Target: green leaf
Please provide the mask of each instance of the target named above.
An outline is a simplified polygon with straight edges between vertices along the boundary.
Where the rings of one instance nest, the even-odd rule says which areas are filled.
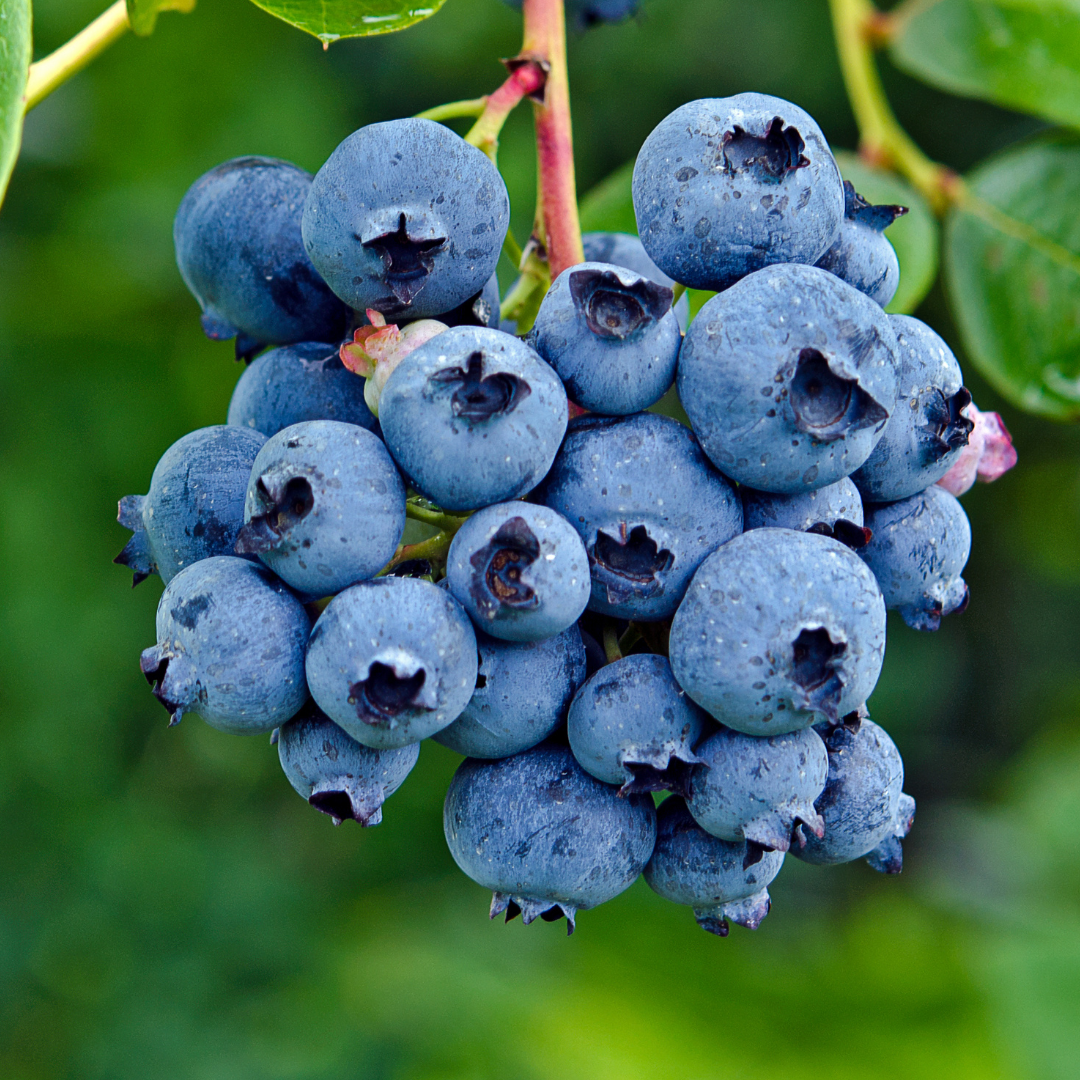
[[[842,175],[853,184],[857,192],[874,204],[905,205],[910,212],[890,225],[885,234],[897,253],[901,269],[899,289],[886,311],[906,314],[914,311],[932,286],[938,271],[939,247],[939,229],[935,218],[924,198],[912,187],[894,174],[870,166],[851,153],[840,151],[836,156]]]
[[[31,29],[31,0],[0,0],[0,202],[2,202],[20,148],[24,109],[24,93],[29,66],[32,58]]]
[[[947,219],[945,235],[945,277],[954,313],[967,351],[981,372],[1006,398],[1025,410],[1061,419],[1080,419],[1080,214],[1080,135],[1052,133],[1010,149],[979,168],[969,179],[967,196]]]
[[[637,235],[636,219],[633,207],[631,187],[634,162],[630,161],[622,166],[590,190],[580,202],[579,212],[582,232],[619,232]]]
[[[898,29],[890,48],[890,56],[901,69],[933,85],[964,96],[976,97],[1073,126],[1080,126],[1080,4],[1072,0],[914,0],[898,11]]]
[[[126,0],[128,18],[132,31],[139,36],[149,36],[154,30],[158,14],[163,11],[175,11],[188,14],[194,9],[196,0]]]
[[[441,8],[445,0],[251,0],[257,6],[288,23],[313,35],[323,42],[324,47],[341,38],[370,36],[402,30],[434,14]]]

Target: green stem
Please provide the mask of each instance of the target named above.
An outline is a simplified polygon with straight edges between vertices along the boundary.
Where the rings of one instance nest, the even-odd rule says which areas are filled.
[[[416,114],[416,118],[423,118],[439,122],[459,118],[472,118],[480,116],[483,112],[487,101],[486,97],[442,104]]]
[[[384,576],[397,566],[404,562],[415,559],[426,559],[436,563],[444,561],[452,539],[453,534],[445,531],[441,531],[434,536],[410,545],[400,545],[391,561],[380,571],[378,576]]]
[[[620,643],[617,635],[614,621],[610,619],[605,621],[602,637],[603,637],[603,646],[608,663],[612,663],[622,658],[623,655],[620,649]]]
[[[492,161],[496,163],[499,136],[507,118],[514,108],[527,96],[536,94],[543,90],[547,76],[547,68],[543,62],[531,57],[519,57],[507,62],[511,74],[493,94],[487,96],[483,109],[475,123],[465,137],[466,141],[482,150]]]
[[[518,335],[527,333],[532,327],[541,302],[550,284],[550,272],[548,262],[541,257],[534,238],[530,243],[519,265],[521,275],[501,305],[501,318],[516,321]]]
[[[455,515],[446,513],[440,509],[424,506],[410,500],[406,504],[406,515],[410,518],[436,527],[452,536],[464,523],[470,515]]]
[[[643,638],[640,630],[636,624],[630,623],[627,629],[618,641],[619,650],[624,656]]]
[[[122,36],[130,28],[125,0],[117,0],[107,10],[65,44],[39,61],[30,65],[24,97],[26,111],[30,110]]]

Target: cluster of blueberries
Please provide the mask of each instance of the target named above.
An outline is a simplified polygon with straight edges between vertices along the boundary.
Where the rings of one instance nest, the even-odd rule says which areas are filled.
[[[506,187],[490,159],[445,127],[420,118],[373,124],[347,137],[314,178],[284,161],[243,157],[209,171],[188,190],[174,222],[177,260],[211,337],[235,339],[238,356],[253,360],[237,382],[225,424],[192,432],[165,451],[146,495],[122,499],[119,520],[135,533],[117,560],[167,583],[157,611],[157,644],[142,652],[141,669],[175,722],[189,710],[226,733],[275,732],[281,764],[295,790],[331,818],[374,825],[429,737],[465,756],[445,798],[445,837],[460,868],[494,894],[491,913],[568,920],[624,891],[639,876],[714,933],[760,924],[785,853],[819,865],[861,859],[895,873],[914,811],[896,746],[865,710],[883,664],[887,607],[922,631],[966,606],[970,525],[954,494],[1013,463],[998,417],[975,410],[949,347],[920,320],[883,312],[898,284],[898,262],[882,231],[902,209],[868,205],[843,181],[821,131],[803,110],[778,98],[749,94],[687,103],[661,122],[641,147],[632,184],[640,236],[588,234],[585,260],[556,277],[526,335],[501,323],[495,271],[510,219]],[[649,410],[674,384],[691,426]],[[675,284],[716,291],[691,322]]]

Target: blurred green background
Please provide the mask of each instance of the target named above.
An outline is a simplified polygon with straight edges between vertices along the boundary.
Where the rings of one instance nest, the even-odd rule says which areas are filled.
[[[699,932],[689,911],[659,900],[642,884],[582,919],[569,941],[559,925],[489,924],[486,895],[455,870],[442,839],[440,803],[457,758],[432,744],[376,829],[334,828],[292,793],[266,740],[226,737],[191,717],[171,732],[138,671],[137,653],[152,641],[157,578],[131,592],[129,572],[110,563],[128,535],[114,521],[117,497],[146,490],[157,456],[187,430],[222,421],[237,371],[229,345],[207,342],[172,261],[171,218],[186,187],[209,166],[242,153],[281,155],[313,171],[354,127],[492,90],[519,43],[520,17],[497,0],[449,0],[439,15],[404,34],[337,44],[329,51],[241,0],[202,0],[193,16],[163,16],[152,39],[123,41],[28,116],[23,153],[0,222],[0,1078],[210,1080],[696,1078],[1076,1078],[1080,1065],[1080,433],[1001,409],[1020,449],[1020,468],[965,498],[975,531],[970,612],[926,636],[891,621],[886,670],[870,707],[901,747],[919,812],[901,879],[882,879],[862,863],[824,871],[788,859],[763,928],[720,940]],[[641,19],[569,43],[581,192],[630,159],[653,125],[683,100],[756,89],[793,98],[817,118],[836,148],[857,140],[836,65],[825,0],[646,0]],[[885,67],[885,80],[901,119],[930,154],[961,170],[1036,127],[1035,121],[931,91]],[[520,239],[532,214],[531,122],[524,112],[509,124],[501,151]],[[37,56],[55,47],[102,9],[105,0],[37,0]],[[939,286],[918,312],[957,346]],[[981,408],[1002,407],[968,365],[968,381]]]

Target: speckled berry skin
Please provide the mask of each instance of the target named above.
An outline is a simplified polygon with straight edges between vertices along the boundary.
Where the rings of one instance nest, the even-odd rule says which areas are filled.
[[[589,556],[592,580],[591,610],[621,618],[651,621],[665,619],[675,611],[695,570],[707,554],[742,531],[742,506],[734,486],[710,465],[693,435],[674,419],[646,413],[623,418],[583,417],[574,420],[540,494],[545,504],[560,513],[578,530]]]
[[[700,566],[671,625],[669,657],[675,677],[688,694],[725,726],[749,735],[772,736],[803,729],[825,718],[833,723],[865,702],[876,684],[882,666],[885,643],[885,604],[876,581],[860,558],[842,543],[824,536],[784,529],[754,529],[722,546]]]
[[[457,770],[447,793],[443,816],[446,839],[455,862],[474,881],[493,892],[491,918],[506,912],[508,920],[520,912],[524,922],[565,916],[572,933],[578,911],[590,909],[618,895],[633,884],[652,853],[656,832],[656,813],[648,794],[620,798],[615,788],[595,780],[579,767],[568,747],[544,744],[513,757],[489,762],[467,758]]]
[[[335,293],[355,310],[376,309],[392,321],[431,317],[453,310],[483,289],[496,268],[509,223],[509,198],[499,171],[485,155],[444,125],[420,118],[404,118],[365,126],[342,141],[314,178],[303,212],[303,238],[309,257]]]
[[[267,438],[260,433],[220,425],[199,429],[184,436],[167,450],[154,469],[147,496],[127,496],[120,500],[118,522],[135,533],[115,561],[134,570],[134,585],[156,572],[166,584],[184,567],[213,556],[230,555],[243,522],[244,499],[253,462]]]
[[[889,318],[897,336],[898,384],[896,405],[880,439],[866,462],[851,476],[866,501],[893,502],[918,493],[941,479],[958,459],[975,424],[960,412],[971,403],[971,394],[963,387],[961,370],[955,356],[939,335],[919,319],[895,314]]]
[[[687,103],[668,115],[646,138],[636,159],[632,187],[638,233],[646,250],[662,271],[691,288],[723,290],[751,272],[775,263],[815,263],[836,240],[844,214],[844,191],[837,166],[820,128],[804,110],[782,99],[753,92],[726,98],[701,99]]]
[[[714,725],[704,712],[688,698],[675,681],[666,657],[652,654],[636,654],[616,660],[593,674],[577,693],[570,708],[567,725],[570,744],[576,760],[587,772],[605,783],[620,785],[620,795],[660,790],[675,790],[686,795],[691,768],[701,760],[694,749]]]
[[[853,472],[870,456],[894,407],[896,392],[896,341],[889,319],[877,304],[833,275],[811,266],[787,264],[758,271],[707,302],[690,326],[680,353],[677,382],[679,397],[706,454],[729,477],[758,490],[792,495],[830,485]]]
[[[268,351],[258,357],[245,369],[234,389],[228,410],[227,423],[260,432],[268,437],[294,424],[316,420],[332,420],[374,429],[377,422],[365,403],[364,394],[365,380],[347,370],[340,361],[337,345],[309,342],[304,342]]]
[[[454,536],[447,557],[447,576],[450,592],[465,609],[477,627],[496,637],[511,641],[538,641],[560,633],[574,624],[588,605],[591,590],[588,558],[579,535],[562,516],[546,507],[516,501],[488,507],[472,515]]]
[[[237,539],[237,553],[254,553],[292,587],[309,596],[320,597],[335,594],[351,584],[374,576],[393,556],[405,525],[405,490],[397,469],[379,438],[365,428],[336,421],[309,421],[283,429],[264,444],[254,463],[245,500],[245,524]]]
[[[140,668],[176,724],[186,712],[198,713],[210,726],[232,734],[253,734],[270,731],[295,715],[309,696],[304,673],[304,652],[310,628],[309,616],[292,592],[261,565],[234,557],[212,557],[188,566],[172,579],[160,598],[157,610],[157,645],[142,651]]]
[[[711,835],[700,828],[679,796],[670,796],[658,809],[657,838],[652,857],[644,870],[645,881],[658,895],[673,902],[690,906],[701,929],[720,936],[727,936],[729,920],[750,929],[756,929],[769,911],[771,902],[766,888],[780,871],[784,858],[783,852],[751,850],[746,842],[731,843]]]
[[[383,577],[347,588],[330,602],[313,628],[307,654],[307,674],[313,698],[326,715],[356,740],[375,749],[390,749],[421,741],[450,724],[465,708],[476,685],[478,645],[466,613],[443,589],[417,578]]]
[[[849,478],[843,478],[835,483],[813,491],[790,495],[761,492],[745,487],[739,489],[744,504],[744,530],[771,527],[806,531],[818,526],[834,527],[837,521],[844,520],[861,527],[864,519],[863,505],[858,490]]]
[[[312,702],[301,713],[281,727],[277,743],[280,763],[292,787],[315,808],[330,816],[336,825],[345,820],[354,820],[364,827],[382,823],[382,803],[401,785],[418,760],[419,743],[395,749],[375,750],[358,743],[325,716]]]
[[[904,207],[871,205],[859,196],[850,182],[844,181],[845,215],[836,240],[817,262],[817,266],[834,274],[868,296],[883,309],[891,302],[899,286],[900,268],[895,251],[883,232],[896,218],[907,211]]]
[[[517,498],[531,491],[548,471],[565,433],[568,417],[566,393],[557,375],[528,345],[509,334],[487,328],[457,327],[443,332],[408,355],[392,373],[383,390],[379,405],[380,421],[388,449],[416,487],[438,505],[448,510],[472,510]]]
[[[593,232],[583,234],[582,241],[586,261],[607,263],[626,268],[661,285],[673,287],[676,283],[657,266],[649,256],[639,238],[634,234],[611,232]],[[674,304],[673,309],[680,328],[684,332],[689,323],[689,297],[685,294]]]
[[[570,398],[585,409],[607,415],[625,415],[644,410],[656,402],[672,386],[682,337],[672,306],[671,290],[637,273],[606,262],[584,262],[561,272],[543,299],[528,340],[561,377]]]
[[[336,341],[346,332],[347,311],[316,271],[305,251],[301,236],[301,215],[312,181],[310,174],[285,161],[262,157],[241,157],[221,164],[198,179],[184,196],[173,224],[176,257],[181,276],[203,310],[203,328],[210,338],[225,340],[242,334],[255,343],[281,344],[307,340]]]
[[[434,735],[432,739],[464,756],[487,759],[507,758],[539,744],[564,721],[572,698],[586,678],[585,648],[576,624],[557,635],[538,642],[505,642],[477,631],[478,669],[476,687],[467,706],[454,722]]]
[[[939,629],[942,617],[965,610],[968,602],[968,588],[961,575],[970,554],[971,530],[966,514],[954,496],[936,485],[914,496],[889,504],[866,504],[866,520],[874,535],[872,541],[859,553],[876,577],[888,607],[898,610],[907,625],[918,630],[931,631]]]
[[[793,844],[790,852],[804,861],[820,865],[838,864],[865,857],[872,867],[882,872],[899,873],[902,867],[902,840],[910,830],[915,812],[915,801],[902,791],[904,775],[903,763],[895,744],[882,728],[865,717],[824,733],[828,752],[829,765],[827,785],[816,803],[825,825],[823,836],[805,836],[805,845]]]
[[[788,851],[795,826],[802,824],[818,835],[825,826],[813,803],[825,787],[829,764],[824,741],[813,728],[767,737],[745,735],[724,727],[698,747],[698,756],[707,767],[692,771],[686,805],[700,826],[713,835],[730,842],[750,841],[767,850]]]

